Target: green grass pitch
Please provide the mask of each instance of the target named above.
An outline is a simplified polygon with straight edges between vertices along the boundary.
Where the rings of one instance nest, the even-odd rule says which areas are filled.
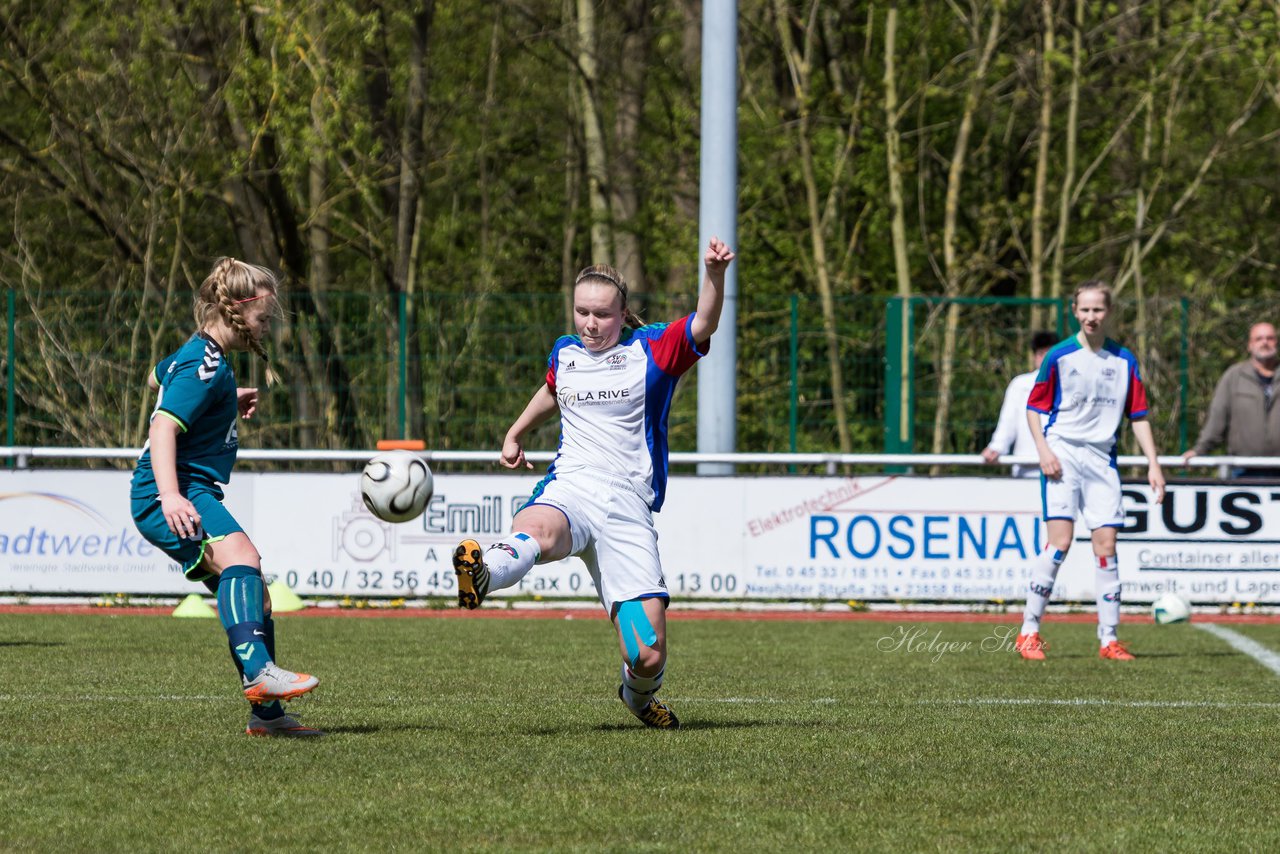
[[[1122,625],[1137,662],[1098,661],[1092,624],[1046,622],[1050,661],[1025,663],[1000,642],[992,623],[672,621],[666,697],[685,724],[680,732],[645,731],[616,700],[618,653],[604,620],[380,619],[284,616],[277,621],[281,664],[321,676],[318,693],[289,707],[331,734],[320,740],[253,739],[242,734],[246,716],[217,621],[129,615],[38,615],[0,614],[0,849],[53,851],[448,850],[637,851],[857,850],[1279,850],[1280,834],[1271,812],[1280,746],[1280,677],[1218,638],[1191,626]],[[1232,625],[1232,630],[1280,653],[1280,624]]]

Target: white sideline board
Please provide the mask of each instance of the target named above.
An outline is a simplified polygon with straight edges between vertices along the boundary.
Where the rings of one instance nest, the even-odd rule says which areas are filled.
[[[1025,598],[1031,556],[1044,545],[1038,481],[996,477],[925,477],[884,475],[851,477],[790,476],[728,477],[672,476],[665,507],[656,517],[667,587],[674,598],[777,600],[1016,601]],[[240,473],[227,488],[226,503],[263,555],[265,575],[283,579],[301,595],[372,597],[454,595],[451,550],[465,536],[486,544],[510,529],[512,517],[539,481],[538,475],[437,474],[434,495],[423,517],[397,526],[379,521],[361,503],[355,466],[351,473]],[[186,581],[173,563],[139,536],[129,515],[128,471],[0,470],[0,593],[180,595],[204,589]],[[1172,486],[1163,506],[1152,505],[1146,484],[1124,485],[1127,527],[1121,531],[1118,552],[1125,601],[1149,602],[1164,592],[1176,592],[1197,603],[1280,603],[1280,487],[1236,484]],[[494,595],[531,594],[549,597],[595,597],[594,586],[582,563],[574,558],[533,568],[520,586]],[[1087,532],[1080,530],[1058,578],[1054,599],[1087,602],[1094,600],[1093,560]]]

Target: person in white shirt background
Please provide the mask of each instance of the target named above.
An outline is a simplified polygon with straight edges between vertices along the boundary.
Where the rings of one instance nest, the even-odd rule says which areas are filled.
[[[1037,457],[1037,451],[1026,416],[1027,403],[1038,372],[1045,355],[1059,339],[1053,332],[1041,330],[1031,335],[1030,346],[1033,356],[1033,370],[1016,376],[1010,381],[1006,389],[996,428],[981,455],[987,464],[995,464],[1002,456]],[[1036,464],[1016,464],[1012,466],[1011,476],[1030,478],[1040,476],[1040,467]]]

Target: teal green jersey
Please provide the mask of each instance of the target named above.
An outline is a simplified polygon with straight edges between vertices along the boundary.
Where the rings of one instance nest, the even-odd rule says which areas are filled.
[[[220,346],[202,333],[196,333],[179,350],[162,360],[155,368],[155,375],[160,384],[156,405],[151,418],[167,418],[179,425],[176,460],[179,483],[184,492],[193,484],[210,486],[228,482],[238,449],[237,422],[238,414],[236,381],[233,370]],[[156,494],[149,445],[138,460],[131,490],[135,497]]]

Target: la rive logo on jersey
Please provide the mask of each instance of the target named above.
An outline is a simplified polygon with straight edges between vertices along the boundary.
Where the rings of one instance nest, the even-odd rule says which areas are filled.
[[[561,408],[609,405],[627,401],[630,397],[630,389],[625,387],[614,389],[592,390],[582,391],[564,387],[560,387],[557,392],[557,398]]]

